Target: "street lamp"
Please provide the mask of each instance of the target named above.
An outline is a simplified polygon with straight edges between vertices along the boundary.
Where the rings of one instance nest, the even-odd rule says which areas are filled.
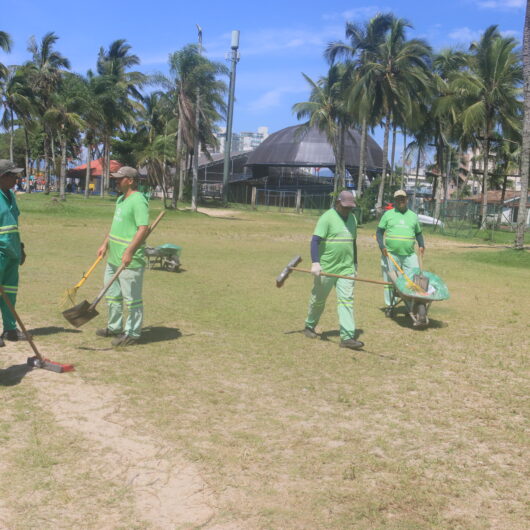
[[[230,51],[231,66],[229,90],[228,109],[225,145],[223,175],[223,200],[225,204],[227,202],[228,182],[230,157],[232,133],[233,110],[234,102],[236,71],[236,65],[240,58],[238,50],[239,46],[239,30],[233,30],[231,37],[231,53]]]

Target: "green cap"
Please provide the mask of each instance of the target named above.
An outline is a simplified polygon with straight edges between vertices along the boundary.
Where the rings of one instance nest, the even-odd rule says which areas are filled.
[[[0,159],[0,177],[8,173],[19,173],[23,171],[25,170],[22,168],[18,168],[14,163],[9,160],[5,159]]]

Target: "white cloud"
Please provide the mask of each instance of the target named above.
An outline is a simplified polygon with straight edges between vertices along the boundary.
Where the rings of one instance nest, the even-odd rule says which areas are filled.
[[[316,48],[320,54],[329,41],[338,40],[344,37],[344,27],[342,24],[337,26],[331,25],[316,30],[287,28],[271,29],[263,29],[242,35],[240,42],[240,54],[247,57],[251,56],[268,55],[275,53],[280,53],[288,49],[292,52],[294,50],[305,54],[309,53],[314,54]],[[207,55],[212,58],[224,58],[229,49],[230,35],[226,34],[214,41],[206,44]]]
[[[303,94],[307,95],[308,91],[307,86],[286,86],[273,89],[264,93],[257,99],[248,104],[247,108],[251,112],[261,112],[282,106],[285,102],[286,96],[294,94]]]
[[[361,19],[365,20],[370,18],[379,12],[389,11],[388,7],[385,9],[378,7],[380,6],[373,5],[367,6],[354,8],[341,12],[328,13],[324,14],[322,18],[325,20],[352,20]]]
[[[522,9],[526,4],[526,0],[479,0],[475,3],[477,3],[479,7],[486,9]]]
[[[471,42],[479,39],[482,33],[481,31],[474,31],[467,27],[461,27],[463,28],[458,28],[454,30],[448,35],[450,39],[460,42]]]

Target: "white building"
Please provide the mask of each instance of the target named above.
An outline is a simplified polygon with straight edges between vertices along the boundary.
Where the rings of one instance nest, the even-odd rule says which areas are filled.
[[[231,152],[247,151],[256,149],[269,135],[268,127],[262,126],[257,128],[257,132],[250,132],[232,133],[231,148]],[[226,133],[226,128],[219,128],[219,132],[215,134],[219,143],[219,148],[211,152],[224,153],[225,149]]]

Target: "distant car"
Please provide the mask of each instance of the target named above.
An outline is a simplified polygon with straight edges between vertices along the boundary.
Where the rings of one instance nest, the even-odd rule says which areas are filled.
[[[430,225],[437,225],[443,228],[444,224],[443,222],[438,219],[435,218],[427,215],[422,214],[418,214],[418,218],[420,222],[420,223]]]

